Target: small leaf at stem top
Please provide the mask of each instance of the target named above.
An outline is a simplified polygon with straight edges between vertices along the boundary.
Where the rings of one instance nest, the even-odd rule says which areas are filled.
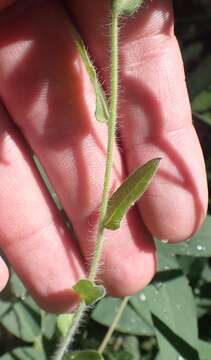
[[[69,354],[65,357],[65,360],[102,360],[104,359],[101,354],[100,355],[97,351],[91,350],[86,350],[84,351],[76,351]]]
[[[112,8],[113,12],[119,15],[129,16],[136,12],[138,9],[142,4],[144,0],[112,0]]]
[[[120,227],[120,223],[123,217],[127,212],[132,205],[141,197],[148,187],[153,177],[158,169],[159,164],[161,159],[157,158],[149,161],[147,163],[140,167],[127,178],[115,192],[110,199],[108,203],[108,207],[104,223],[105,228],[115,230]]]
[[[101,285],[96,285],[91,281],[87,279],[81,279],[80,281],[73,286],[74,291],[77,293],[86,304],[87,305],[91,305],[105,296],[106,294],[105,288]]]

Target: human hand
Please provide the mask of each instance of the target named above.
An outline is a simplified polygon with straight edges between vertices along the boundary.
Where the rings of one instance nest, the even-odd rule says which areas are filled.
[[[108,90],[109,72],[108,0],[70,0],[65,2],[48,0],[42,1],[19,1],[6,8],[13,1],[0,0],[0,94],[2,101],[0,109],[0,246],[14,268],[38,303],[49,311],[70,311],[79,300],[70,288],[78,279],[85,276],[92,253],[96,232],[97,211],[101,200],[106,154],[107,126],[95,121],[95,98],[89,78],[72,39],[69,25],[72,18],[88,47],[104,85]],[[154,157],[163,157],[160,169],[148,190],[137,205],[128,214],[121,228],[116,232],[107,231],[102,262],[99,277],[112,295],[123,296],[137,291],[151,281],[156,269],[156,258],[152,235],[174,242],[189,238],[200,226],[205,216],[207,204],[207,189],[205,171],[202,154],[192,122],[180,53],[173,32],[173,16],[169,1],[146,0],[141,11],[122,25],[120,46],[121,64],[121,76],[119,114],[119,134],[121,141],[120,150],[116,145],[112,189],[116,188],[125,176],[141,164]],[[72,223],[79,242],[79,247],[68,231],[44,186],[30,156],[29,145],[42,163]],[[0,288],[4,287],[8,278],[8,271],[2,259],[0,265]]]

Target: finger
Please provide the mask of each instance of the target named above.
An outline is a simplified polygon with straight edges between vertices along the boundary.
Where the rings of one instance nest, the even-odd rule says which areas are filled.
[[[143,7],[133,19],[122,21],[120,43],[122,100],[120,104],[120,125],[121,135],[127,167],[129,172],[146,161],[154,157],[163,157],[160,170],[149,189],[138,204],[142,218],[150,232],[159,238],[174,241],[183,240],[190,237],[201,225],[205,216],[207,207],[207,189],[204,163],[200,146],[192,124],[190,107],[185,83],[183,67],[177,42],[173,34],[173,17],[170,1],[153,0],[144,2]],[[108,85],[108,60],[105,56],[109,38],[105,24],[108,22],[108,1],[98,2],[94,0],[85,5],[83,1],[69,2],[70,8],[78,27],[82,33],[95,60],[104,81]]]
[[[0,292],[4,289],[7,284],[9,277],[9,273],[8,268],[3,259],[2,258],[1,256],[0,258]]]
[[[86,257],[87,264],[93,256],[93,251],[96,235],[96,219],[101,200],[106,154],[107,132],[107,125],[96,122],[94,114],[95,110],[95,99],[92,87],[70,33],[69,20],[59,2],[44,1],[41,7],[39,2],[26,9],[23,17],[1,27],[0,38],[0,91],[6,105],[15,120],[44,166],[72,223],[81,247]],[[138,224],[135,211],[131,211],[120,231],[114,233],[106,232],[106,242],[101,267],[101,277],[111,294],[122,295],[135,292],[146,285],[151,279],[155,271],[155,252],[152,240],[144,227]],[[115,167],[113,173],[112,187],[116,188],[124,175],[123,167],[116,147],[115,152]]]
[[[1,105],[0,110],[0,215],[0,246],[7,257],[19,275],[38,303],[44,308],[51,312],[71,310],[77,303],[78,299],[71,289],[72,285],[82,276],[84,276],[84,271],[78,250],[75,245],[63,223],[57,211],[53,205],[37,174],[33,168],[32,162],[24,147],[20,137],[17,131],[10,123],[7,115]],[[0,266],[3,272],[1,282],[6,281],[7,273],[1,261]]]
[[[4,9],[15,2],[15,0],[0,0],[0,11]]]
[[[122,54],[123,64],[123,80],[127,101],[124,109],[127,116],[123,115],[122,136],[126,150],[127,163],[130,170],[151,157],[159,156],[163,158],[160,171],[157,177],[139,205],[140,211],[145,223],[152,234],[162,239],[167,239],[172,241],[188,239],[199,229],[205,216],[207,205],[207,195],[206,176],[202,153],[192,122],[190,107],[185,83],[183,66],[177,42],[173,34],[173,17],[169,1],[156,1],[144,11],[138,20],[137,26],[143,27],[143,17],[147,22],[147,26],[140,40],[136,40],[136,34],[127,37]],[[130,58],[128,54],[128,48],[131,37],[135,41],[134,46],[130,51]],[[140,52],[138,48],[143,50],[142,59]],[[131,120],[129,128],[128,116]],[[126,134],[126,128],[131,129]],[[176,201],[175,206],[171,206]]]

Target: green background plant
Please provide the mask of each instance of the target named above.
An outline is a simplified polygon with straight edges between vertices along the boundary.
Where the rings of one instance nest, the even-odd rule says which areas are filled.
[[[158,272],[152,283],[143,291],[130,298],[116,330],[111,338],[104,354],[106,360],[184,360],[211,360],[211,354],[211,218],[209,214],[203,229],[189,242],[177,245],[170,245],[157,242],[159,257],[159,267]],[[211,181],[211,100],[211,46],[210,42],[211,28],[209,2],[204,0],[189,1],[187,5],[182,0],[175,0],[176,14],[176,29],[180,42],[185,62],[188,84],[192,105],[195,125],[202,143],[206,160],[208,180]],[[49,359],[54,350],[55,342],[62,334],[57,325],[55,316],[45,313],[38,308],[14,273],[13,273],[9,284],[0,299],[0,359],[6,360],[15,359]],[[122,300],[106,297],[88,314],[86,324],[74,342],[74,349],[98,349],[120,305]]]

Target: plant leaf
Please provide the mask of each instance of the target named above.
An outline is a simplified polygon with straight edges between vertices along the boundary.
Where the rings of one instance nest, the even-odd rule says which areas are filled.
[[[146,325],[150,327],[152,332],[154,331],[153,328],[153,323],[151,318],[151,314],[146,300],[146,296],[144,291],[141,291],[131,296],[129,302],[134,310],[136,311],[139,316]]]
[[[106,357],[107,355],[106,359],[111,360],[135,360],[135,359],[131,353],[124,350],[112,351],[112,348],[111,350],[107,350],[106,353]],[[137,359],[140,360],[140,359],[141,358]]]
[[[56,328],[57,316],[53,314],[45,313],[45,316],[43,322],[43,328],[42,333],[45,338],[49,340],[51,340],[53,337],[55,333]]]
[[[71,30],[73,34],[76,45],[85,66],[88,74],[93,85],[96,97],[96,104],[95,115],[97,120],[101,122],[108,122],[109,118],[109,113],[107,101],[105,94],[101,85],[98,79],[95,68],[90,58],[86,48],[80,36],[76,30],[73,26],[71,26]]]
[[[10,281],[4,291],[2,292],[0,302],[0,323],[10,332],[17,337],[27,342],[34,342],[36,338],[40,332],[40,310],[29,295],[23,284],[12,269]]]
[[[142,4],[143,2],[143,0],[113,0],[112,3],[112,10],[119,15],[122,15],[129,16],[136,12]]]
[[[183,274],[178,264],[176,268],[175,258],[172,258],[172,265],[169,257],[165,266],[164,262],[165,256],[162,256],[162,266],[168,267],[169,270],[161,270],[156,276],[152,284],[147,287],[144,291],[148,305],[152,314],[152,318],[155,328],[162,359],[166,359],[166,354],[168,354],[168,358],[172,360],[178,360],[179,356],[183,357],[187,360],[198,360],[198,335],[196,309],[193,294],[186,278]]]
[[[115,192],[110,199],[108,203],[108,207],[107,212],[105,217],[104,226],[108,229],[115,230],[120,227],[120,223],[123,217],[127,212],[132,205],[141,197],[148,187],[153,177],[158,169],[159,164],[161,159],[157,158],[149,161],[145,164],[137,169],[127,178]]]
[[[127,351],[127,353],[131,355],[132,359],[133,360],[140,360],[140,355],[141,357],[140,351],[140,347],[139,340],[136,336],[132,335],[127,335],[126,337],[125,335],[123,346],[125,351]]]
[[[207,216],[204,223],[202,227],[191,239],[191,240],[181,243],[177,244],[173,244],[163,243],[158,240],[156,242],[157,249],[161,252],[167,256],[168,255],[181,255],[197,257],[210,257],[211,255],[211,215],[207,215]]]
[[[81,279],[80,281],[73,286],[73,288],[78,295],[80,295],[81,298],[84,302],[85,300],[86,305],[91,305],[105,296],[106,294],[105,288],[101,285],[96,285],[91,281],[87,279]]]
[[[0,357],[1,360],[47,360],[47,358],[43,352],[39,352],[34,349],[35,348],[29,347],[19,347],[8,353],[7,353]]]
[[[153,327],[149,324],[147,319],[142,316],[135,310],[133,308],[129,303],[125,308],[117,327],[116,325],[116,330],[122,333],[126,334],[142,336],[150,336],[154,335],[154,331]],[[122,301],[121,299],[109,297],[106,297],[100,301],[92,312],[92,319],[101,324],[105,326],[110,327]]]
[[[32,312],[32,310],[27,307],[24,303],[20,302],[15,302],[14,304],[10,303],[8,310],[3,313],[0,319],[1,324],[9,331],[16,336],[21,339],[27,342],[33,342],[40,332],[39,321],[38,323],[39,318],[36,318]],[[1,307],[1,301],[0,304]]]
[[[155,360],[163,360],[163,359],[160,352],[159,352],[156,357]]]
[[[18,299],[25,299],[25,298],[27,295],[27,291],[23,284],[13,269],[11,269],[10,284],[9,283],[10,291],[11,291],[13,296],[14,296]],[[38,310],[39,312],[39,309]]]
[[[72,322],[74,315],[75,314],[61,314],[57,316],[57,327],[61,336],[63,337],[66,336],[67,333]]]
[[[103,356],[96,351],[92,350],[87,350],[85,351],[76,351],[69,354],[65,357],[65,360],[103,360]]]
[[[200,360],[210,360],[211,352],[211,344],[207,342],[200,340],[198,342],[198,347],[200,356]]]
[[[193,99],[192,104],[192,111],[195,112],[203,112],[207,111],[211,109],[211,88],[208,92],[208,90],[204,90],[201,92]]]

